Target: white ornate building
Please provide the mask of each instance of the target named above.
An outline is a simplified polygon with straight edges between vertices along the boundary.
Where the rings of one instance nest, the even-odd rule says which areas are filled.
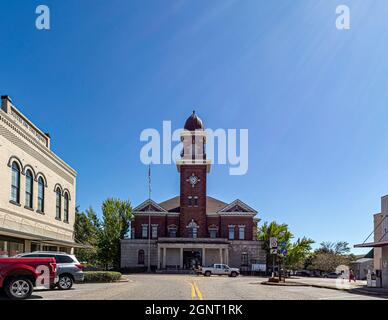
[[[75,245],[74,238],[75,200],[76,190],[76,171],[62,160],[50,150],[50,138],[49,134],[44,133],[16,108],[8,96],[1,96],[2,101],[0,112],[0,256],[12,256],[21,252],[28,252],[36,250],[57,250],[71,252]]]

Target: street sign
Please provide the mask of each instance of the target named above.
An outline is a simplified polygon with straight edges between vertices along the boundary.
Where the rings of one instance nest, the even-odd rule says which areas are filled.
[[[278,246],[278,239],[274,237],[271,237],[270,240],[270,247],[271,249],[279,247]]]
[[[270,252],[272,254],[277,254],[277,249],[275,248],[276,249],[271,249]]]

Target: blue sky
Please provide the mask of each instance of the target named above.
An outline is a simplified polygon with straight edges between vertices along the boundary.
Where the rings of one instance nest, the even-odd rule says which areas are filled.
[[[16,105],[41,128],[52,135],[52,149],[78,171],[77,202],[82,210],[91,205],[99,212],[102,201],[109,196],[130,199],[135,205],[147,198],[147,168],[139,161],[140,133],[145,128],[162,129],[162,120],[172,120],[174,130],[180,128],[194,108],[209,128],[249,129],[249,172],[243,176],[230,176],[227,165],[213,166],[208,181],[208,193],[227,202],[239,198],[258,210],[261,219],[288,223],[296,236],[309,236],[318,242],[344,240],[353,244],[361,242],[372,230],[372,214],[380,210],[380,196],[388,193],[388,168],[387,164],[388,118],[388,41],[388,2],[381,0],[334,1],[288,0],[269,1],[249,0],[192,0],[138,1],[66,0],[22,1],[0,0],[0,40],[0,93],[10,95]],[[162,201],[179,193],[179,176],[174,165],[159,165],[152,168],[153,199]],[[51,8],[51,31],[38,31],[35,27],[35,7],[44,3]],[[335,7],[340,4],[348,4],[351,10],[351,30],[340,31],[335,28]]]

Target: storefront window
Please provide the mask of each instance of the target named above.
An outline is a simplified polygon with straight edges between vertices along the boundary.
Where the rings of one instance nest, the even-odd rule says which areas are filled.
[[[8,256],[7,245],[6,241],[0,240],[0,257],[6,257]]]
[[[12,257],[16,255],[24,252],[24,244],[15,242],[8,242],[8,254],[11,258]]]

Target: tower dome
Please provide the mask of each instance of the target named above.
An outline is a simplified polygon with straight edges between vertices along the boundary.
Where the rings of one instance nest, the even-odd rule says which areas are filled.
[[[193,131],[198,130],[203,130],[204,128],[202,120],[196,115],[195,111],[193,111],[193,112],[190,116],[186,121],[184,127],[185,130]]]

